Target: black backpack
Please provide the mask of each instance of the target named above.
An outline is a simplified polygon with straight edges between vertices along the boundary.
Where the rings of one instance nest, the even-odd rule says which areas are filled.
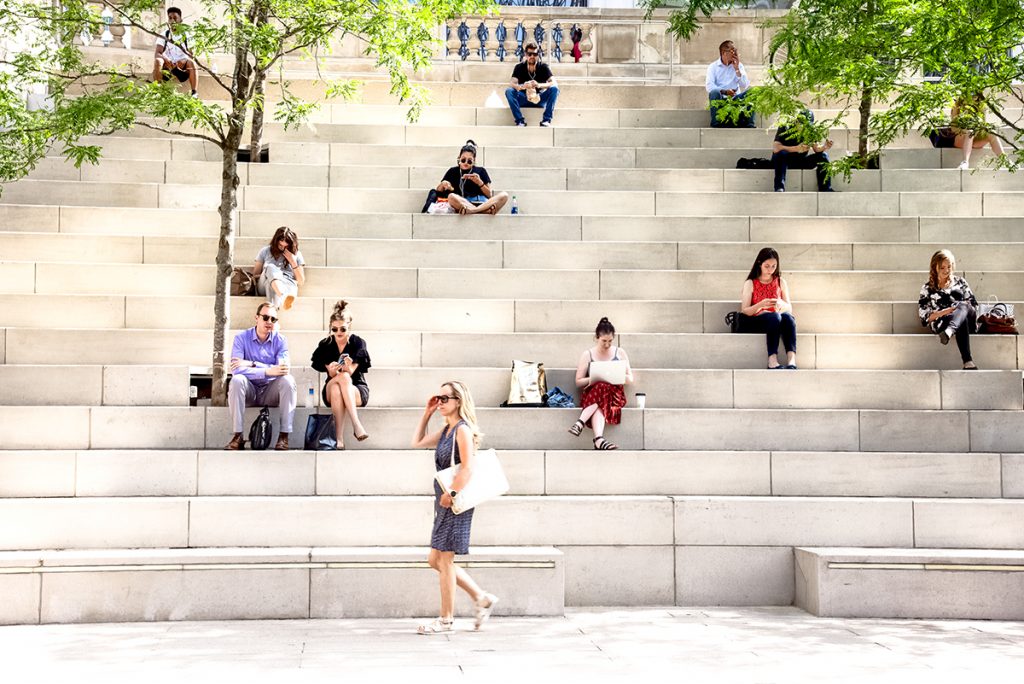
[[[272,435],[272,428],[269,409],[266,407],[262,407],[259,414],[252,424],[249,432],[250,450],[265,450],[269,448]]]

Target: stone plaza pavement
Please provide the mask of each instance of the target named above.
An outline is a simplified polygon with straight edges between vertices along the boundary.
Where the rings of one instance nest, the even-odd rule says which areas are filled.
[[[572,681],[575,675],[602,680],[668,675],[681,682],[977,682],[989,677],[1018,682],[1024,662],[1024,622],[818,619],[794,608],[648,608],[569,610],[564,618],[496,618],[482,632],[471,632],[471,621],[460,620],[456,634],[430,637],[415,635],[416,619],[386,619],[256,621],[15,626],[0,628],[0,658],[11,681],[55,682],[70,676],[77,682],[207,682],[335,682],[354,675],[366,675],[369,682],[409,680],[508,681],[529,677],[541,681]]]

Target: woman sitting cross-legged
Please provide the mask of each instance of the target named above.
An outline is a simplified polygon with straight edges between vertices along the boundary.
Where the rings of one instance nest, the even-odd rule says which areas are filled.
[[[767,365],[768,369],[796,369],[796,325],[791,306],[788,285],[782,277],[779,256],[776,250],[767,247],[760,250],[742,289],[740,315],[740,333],[765,333],[768,358]],[[778,355],[780,336],[787,354],[786,364],[779,364]]]
[[[465,145],[461,148],[458,158],[458,164],[447,171],[436,189],[438,198],[446,198],[452,212],[462,214],[474,214],[478,213],[497,214],[509,200],[508,192],[494,192],[491,188],[491,180],[485,168],[476,165],[476,145],[473,140],[467,140]]]
[[[357,408],[366,406],[369,398],[369,390],[364,374],[372,367],[365,340],[352,333],[352,317],[348,310],[348,303],[342,299],[336,303],[330,319],[330,335],[319,342],[311,357],[311,365],[316,371],[328,373],[329,378],[322,391],[323,402],[331,408],[334,417],[338,450],[344,450],[344,424],[347,416],[352,422],[354,435],[358,441],[364,441],[369,437],[359,418]]]
[[[274,306],[287,311],[291,308],[298,293],[298,289],[304,282],[304,259],[298,247],[298,237],[290,228],[282,226],[276,230],[269,244],[263,247],[256,257],[252,273],[257,279],[257,292],[271,300]]]
[[[579,361],[575,380],[577,388],[583,388],[581,401],[582,411],[580,417],[567,431],[578,437],[586,426],[594,430],[594,448],[602,451],[619,448],[604,438],[603,433],[606,424],[617,425],[621,419],[621,409],[627,404],[623,385],[616,385],[603,381],[591,381],[591,366],[595,362],[622,361],[625,366],[625,384],[633,383],[633,375],[626,352],[613,344],[615,337],[615,328],[607,318],[601,318],[595,330],[595,346],[583,352]]]
[[[919,314],[922,324],[938,335],[940,342],[945,345],[955,336],[965,370],[977,370],[977,365],[973,362],[970,345],[970,334],[977,331],[976,307],[978,303],[967,281],[955,273],[955,257],[949,250],[939,250],[931,257],[928,282],[922,287],[919,299]]]

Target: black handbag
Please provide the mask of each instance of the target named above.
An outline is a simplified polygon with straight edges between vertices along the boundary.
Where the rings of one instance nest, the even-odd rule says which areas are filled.
[[[308,451],[332,451],[337,449],[337,442],[335,424],[333,414],[312,414],[308,416],[304,441],[304,449]]]
[[[738,333],[740,329],[740,312],[736,311],[727,313],[724,319],[725,324],[727,325],[732,333]]]
[[[259,414],[250,427],[249,434],[250,450],[265,450],[269,447],[272,435],[272,427],[270,416],[269,408],[262,407]]]

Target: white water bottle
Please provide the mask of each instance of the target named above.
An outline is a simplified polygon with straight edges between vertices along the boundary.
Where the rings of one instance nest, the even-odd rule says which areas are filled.
[[[307,392],[305,400],[305,408],[313,408],[315,405],[315,392],[313,387],[311,384],[307,384]]]
[[[511,206],[511,215],[519,215],[519,210],[518,206],[517,197],[513,195]]]

